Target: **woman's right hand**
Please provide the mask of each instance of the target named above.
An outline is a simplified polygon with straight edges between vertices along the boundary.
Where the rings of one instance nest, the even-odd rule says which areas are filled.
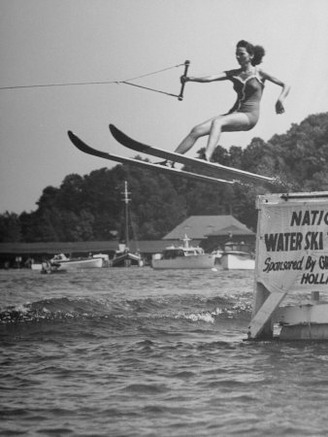
[[[285,110],[282,102],[279,98],[278,101],[277,101],[275,106],[276,112],[277,114],[281,114],[285,112]]]

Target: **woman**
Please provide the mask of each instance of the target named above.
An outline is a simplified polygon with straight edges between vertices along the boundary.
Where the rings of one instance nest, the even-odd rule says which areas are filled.
[[[265,81],[267,80],[283,88],[275,105],[276,113],[280,114],[284,112],[284,108],[283,103],[289,92],[290,87],[283,82],[272,76],[266,73],[256,66],[260,64],[265,53],[261,46],[254,46],[246,41],[242,40],[237,43],[236,50],[236,57],[239,64],[240,68],[223,72],[221,74],[202,77],[182,76],[181,79],[182,83],[190,81],[204,83],[217,81],[230,80],[237,94],[237,99],[234,105],[227,114],[216,116],[194,127],[184,140],[180,143],[175,152],[184,154],[194,145],[198,138],[208,135],[209,136],[205,153],[205,159],[210,161],[212,155],[220,140],[221,132],[243,131],[247,131],[253,128],[256,124],[259,118],[260,103],[263,91]]]

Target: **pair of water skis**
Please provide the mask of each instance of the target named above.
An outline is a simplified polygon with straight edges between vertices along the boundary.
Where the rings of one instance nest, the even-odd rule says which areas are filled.
[[[271,191],[282,183],[275,178],[260,175],[210,162],[190,157],[147,145],[130,138],[116,127],[111,124],[109,128],[112,135],[122,145],[137,152],[147,154],[159,158],[182,164],[192,169],[192,171],[164,166],[157,163],[153,163],[136,159],[119,156],[98,150],[91,147],[70,131],[67,133],[71,141],[80,151],[88,154],[106,159],[143,168],[181,176],[207,182],[215,183],[251,185],[260,185]]]

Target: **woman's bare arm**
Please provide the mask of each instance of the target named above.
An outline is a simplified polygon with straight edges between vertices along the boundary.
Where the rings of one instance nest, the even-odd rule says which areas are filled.
[[[260,73],[263,79],[271,82],[281,87],[282,89],[275,106],[276,110],[276,113],[279,114],[283,113],[285,111],[284,108],[283,103],[285,99],[288,95],[291,87],[289,85],[273,76],[269,74],[262,71]]]
[[[216,75],[211,75],[199,77],[193,76],[182,76],[181,78],[181,82],[186,82],[190,81],[204,83],[210,82],[223,80],[227,79],[227,74],[224,72],[221,73]]]

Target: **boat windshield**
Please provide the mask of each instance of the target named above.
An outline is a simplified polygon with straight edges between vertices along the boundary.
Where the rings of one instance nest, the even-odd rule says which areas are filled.
[[[184,251],[181,249],[178,248],[174,249],[166,249],[163,253],[163,258],[166,259],[175,259],[173,258],[184,256]]]
[[[184,249],[185,256],[195,256],[204,254],[204,253],[203,249],[194,247],[195,248],[192,248]]]
[[[224,251],[227,252],[235,251],[246,252],[250,252],[250,248],[247,244],[241,243],[226,243],[224,247]]]

